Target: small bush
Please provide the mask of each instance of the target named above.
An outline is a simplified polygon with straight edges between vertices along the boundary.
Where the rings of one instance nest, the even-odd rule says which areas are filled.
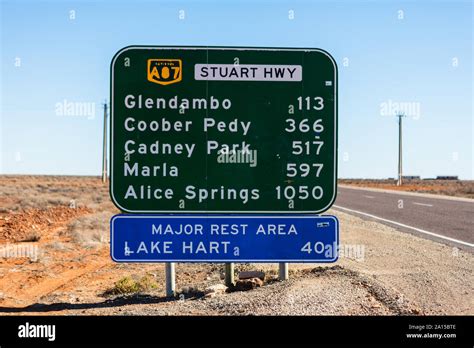
[[[132,294],[139,293],[147,291],[154,289],[158,286],[153,277],[149,275],[146,275],[138,280],[134,280],[132,277],[128,276],[122,278],[115,283],[114,287],[106,292],[106,294],[111,295],[115,295]]]
[[[19,240],[17,241],[22,242],[36,242],[40,240],[41,238],[40,234],[37,232],[33,232],[35,231],[31,232]]]

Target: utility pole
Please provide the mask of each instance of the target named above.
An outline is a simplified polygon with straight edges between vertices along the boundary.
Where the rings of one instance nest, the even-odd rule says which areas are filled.
[[[397,186],[402,186],[402,137],[402,118],[406,116],[400,112],[399,114],[397,114],[398,119],[399,131],[399,144],[398,163],[398,177]]]
[[[103,105],[104,107],[104,115],[103,136],[103,154],[102,173],[102,181],[104,184],[107,180],[107,104],[105,101]]]

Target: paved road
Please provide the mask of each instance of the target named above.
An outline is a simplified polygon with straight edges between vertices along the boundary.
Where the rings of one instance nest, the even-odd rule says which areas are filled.
[[[425,195],[418,195],[359,189],[339,186],[337,198],[333,208],[338,210],[378,221],[388,225],[394,226],[398,229],[424,237],[463,247],[474,248],[474,201],[446,199],[437,196],[429,197]]]

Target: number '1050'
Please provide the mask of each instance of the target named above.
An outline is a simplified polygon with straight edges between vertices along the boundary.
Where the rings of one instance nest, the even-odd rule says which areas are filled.
[[[296,198],[303,200],[310,198],[317,200],[321,199],[323,195],[323,188],[320,186],[315,186],[311,188],[307,186],[297,186],[298,190],[292,186],[287,186],[283,188],[281,186],[277,186],[276,188],[277,195],[277,199],[284,199],[291,200]]]

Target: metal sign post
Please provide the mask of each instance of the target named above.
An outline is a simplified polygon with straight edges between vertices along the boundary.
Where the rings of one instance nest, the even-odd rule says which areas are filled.
[[[175,277],[176,279],[175,268],[175,263],[171,262],[167,262],[165,267],[166,267],[165,271],[166,277],[166,296],[169,297],[174,297],[176,294],[176,284]]]
[[[234,271],[235,273],[234,266],[235,266],[234,263],[226,263],[225,266],[225,284],[227,287],[231,287],[235,285],[235,276]]]
[[[279,280],[288,280],[289,278],[289,274],[288,263],[279,263]]]

